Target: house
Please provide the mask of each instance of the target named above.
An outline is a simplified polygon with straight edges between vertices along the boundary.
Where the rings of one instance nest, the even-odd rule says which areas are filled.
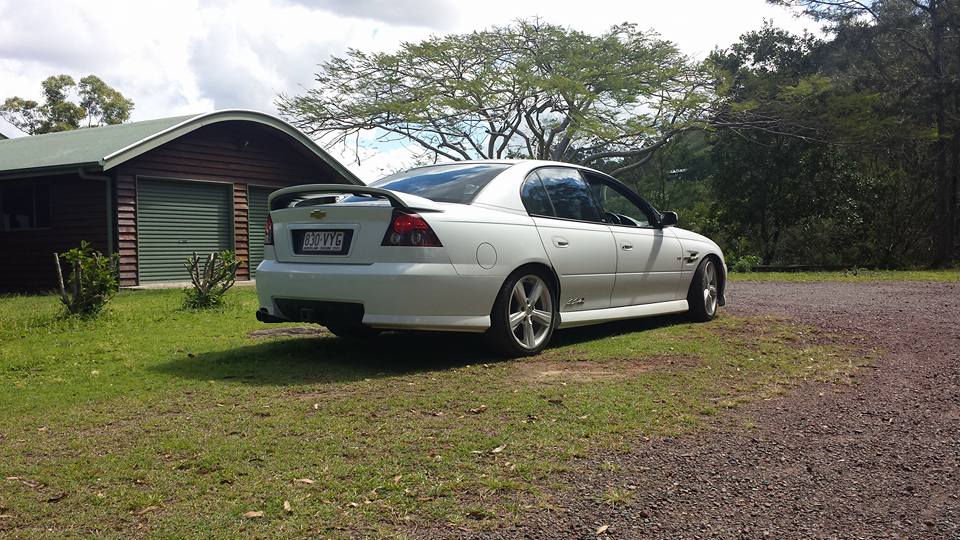
[[[241,110],[225,110],[205,114],[153,120],[11,139],[0,141],[0,254],[0,291],[52,290],[56,279],[52,253],[65,251],[86,240],[103,253],[119,253],[121,286],[188,280],[183,260],[195,251],[200,254],[233,248],[242,261],[237,279],[251,279],[262,256],[267,194],[281,187],[306,183],[363,183],[296,128],[268,114]]]

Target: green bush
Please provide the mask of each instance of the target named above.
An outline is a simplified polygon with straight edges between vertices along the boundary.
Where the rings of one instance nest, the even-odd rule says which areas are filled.
[[[210,253],[202,262],[199,256],[194,252],[192,256],[187,259],[184,265],[191,275],[192,288],[185,289],[184,307],[191,309],[205,309],[222,306],[225,293],[234,285],[236,278],[236,272],[240,263],[233,251],[225,250],[218,252]]]
[[[115,254],[108,257],[93,249],[89,242],[81,241],[80,247],[71,249],[61,254],[54,254],[58,281],[59,295],[68,313],[88,317],[97,315],[118,289],[118,271],[119,257]],[[65,283],[61,261],[71,266]]]
[[[743,255],[745,256],[735,257],[730,261],[730,270],[733,272],[748,273],[753,271],[762,261],[760,257],[753,255]]]

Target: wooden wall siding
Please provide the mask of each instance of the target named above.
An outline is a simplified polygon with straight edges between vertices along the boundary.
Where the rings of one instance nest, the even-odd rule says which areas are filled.
[[[240,259],[241,263],[238,268],[237,275],[238,279],[245,280],[250,279],[249,258],[248,200],[247,185],[238,183],[233,185],[234,223],[234,242],[236,255]]]
[[[132,286],[138,284],[138,248],[137,244],[136,187],[135,178],[130,175],[116,175],[115,180],[116,228],[117,248],[120,258],[120,286]]]
[[[276,187],[283,187],[297,184],[339,182],[339,177],[316,158],[309,158],[296,149],[298,144],[256,126],[240,122],[226,122],[204,127],[135,158],[118,167],[120,174],[218,181]]]
[[[107,251],[106,203],[104,182],[97,180],[85,180],[75,176],[33,178],[20,180],[4,180],[0,182],[49,182],[51,186],[51,228],[44,230],[0,232],[0,250],[3,254],[4,264],[0,264],[0,291],[20,291],[54,290],[56,281],[53,259],[53,252],[63,252],[79,245],[81,240],[88,240],[96,250],[103,252]]]

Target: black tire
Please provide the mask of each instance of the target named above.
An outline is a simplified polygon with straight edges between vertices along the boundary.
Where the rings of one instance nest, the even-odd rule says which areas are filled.
[[[485,334],[488,345],[495,351],[508,357],[517,357],[537,354],[549,344],[558,321],[557,291],[550,276],[538,269],[521,269],[507,278],[497,296],[491,314],[491,326]],[[538,297],[533,299],[533,308],[525,308],[525,314],[519,313],[520,305],[519,299],[515,295],[515,290],[522,281],[524,292],[530,294],[539,291]],[[521,322],[516,326],[511,327],[511,307],[516,311],[515,315],[522,317]],[[526,326],[529,322],[533,339],[527,339]],[[549,312],[549,323],[543,319],[545,312]],[[541,285],[540,289],[535,288],[537,283]]]
[[[695,272],[691,282],[687,297],[690,318],[696,322],[705,322],[713,320],[716,316],[719,305],[719,293],[721,285],[720,272],[714,259],[706,257],[700,264]]]
[[[328,330],[339,338],[355,340],[370,338],[377,336],[380,332],[380,330],[361,325],[337,325],[335,324],[326,326],[327,330]]]

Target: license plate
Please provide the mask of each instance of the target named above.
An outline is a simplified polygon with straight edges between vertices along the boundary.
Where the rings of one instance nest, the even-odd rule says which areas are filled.
[[[341,254],[345,252],[347,247],[346,231],[306,231],[303,236],[301,247],[301,252],[306,253],[332,253]]]

